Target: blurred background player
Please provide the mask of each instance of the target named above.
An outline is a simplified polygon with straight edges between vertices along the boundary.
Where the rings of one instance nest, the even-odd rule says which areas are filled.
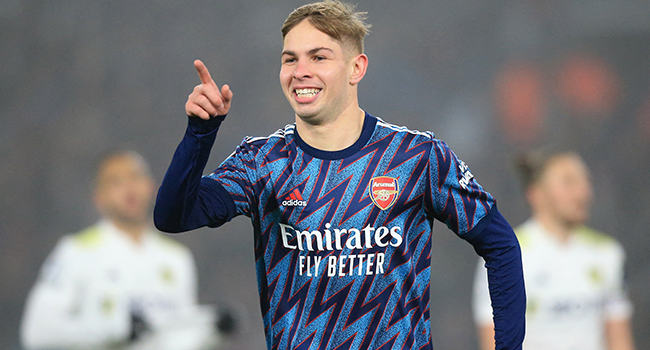
[[[524,273],[528,301],[526,315],[527,329],[523,349],[528,350],[561,350],[565,349],[616,350],[630,350],[635,348],[630,326],[632,307],[624,291],[624,250],[615,239],[585,226],[592,200],[592,188],[587,167],[579,155],[571,152],[538,152],[522,156],[517,164],[524,183],[526,198],[532,210],[532,218],[515,230],[521,244]],[[476,275],[474,293],[474,313],[482,350],[494,349],[494,334],[485,269],[480,263]]]
[[[76,234],[62,237],[45,263],[38,279],[28,296],[21,326],[21,340],[26,349],[101,349],[105,348],[148,349],[214,349],[219,341],[214,327],[215,313],[211,307],[197,305],[197,278],[193,256],[188,248],[154,230],[151,224],[151,209],[155,185],[143,158],[133,151],[116,151],[101,159],[97,169],[94,196],[94,202],[102,217],[98,223]]]

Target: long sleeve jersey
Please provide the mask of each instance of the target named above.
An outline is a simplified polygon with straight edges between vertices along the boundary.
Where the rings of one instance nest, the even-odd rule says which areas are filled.
[[[184,138],[177,149],[159,192],[153,218],[159,229],[169,232],[181,232],[204,226],[218,227],[238,215],[248,215],[253,227],[258,287],[268,349],[432,349],[429,315],[431,233],[435,219],[444,223],[459,236],[472,244],[479,255],[485,258],[490,275],[499,349],[519,349],[524,333],[525,296],[519,246],[512,229],[498,211],[493,197],[476,182],[467,165],[430,132],[419,132],[396,126],[366,113],[360,138],[345,150],[330,152],[316,149],[303,142],[293,123],[267,137],[245,139],[213,173],[202,175],[223,116],[206,121],[191,118]]]

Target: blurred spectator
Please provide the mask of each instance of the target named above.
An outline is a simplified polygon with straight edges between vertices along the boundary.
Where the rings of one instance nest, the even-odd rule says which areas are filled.
[[[214,349],[218,342],[215,312],[211,307],[197,305],[197,286],[196,269],[192,254],[188,248],[152,229],[150,212],[155,187],[144,159],[132,151],[116,151],[101,159],[96,174],[94,202],[102,217],[100,222],[76,234],[62,237],[44,264],[39,277],[28,296],[21,326],[21,340],[26,349],[184,349]]]
[[[523,348],[527,350],[561,350],[565,349],[616,350],[630,350],[635,348],[631,330],[631,320],[632,307],[625,294],[623,273],[625,255],[622,247],[615,239],[585,226],[592,200],[592,188],[587,168],[580,156],[571,152],[539,152],[522,156],[517,165],[524,181],[527,200],[532,210],[532,217],[516,230],[522,249],[524,273],[528,300],[526,318],[527,330]],[[482,350],[494,349],[494,337],[491,310],[485,269],[480,261],[476,275],[474,293],[474,312]]]

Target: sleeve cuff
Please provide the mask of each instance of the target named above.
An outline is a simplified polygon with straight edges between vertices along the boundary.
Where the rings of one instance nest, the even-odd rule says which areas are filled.
[[[192,132],[193,134],[202,135],[208,134],[217,130],[218,130],[220,125],[226,117],[228,115],[218,116],[212,117],[208,120],[204,120],[200,118],[196,117],[188,117],[188,130]]]

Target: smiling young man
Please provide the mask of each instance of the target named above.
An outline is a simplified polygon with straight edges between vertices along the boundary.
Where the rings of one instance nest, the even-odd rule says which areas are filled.
[[[316,148],[326,151],[338,151],[351,145],[357,140],[362,129],[365,113],[359,108],[357,96],[358,84],[365,74],[368,60],[360,47],[347,42],[342,45],[341,38],[336,39],[315,27],[309,20],[302,20],[298,18],[287,22],[283,28],[284,42],[280,80],[284,93],[296,114],[296,127],[304,141]],[[320,27],[325,27],[328,23],[316,23]],[[324,29],[335,33],[335,28],[324,28]]]
[[[194,61],[201,82],[190,95],[186,104],[188,129],[173,158],[158,195],[154,216],[156,224],[162,231],[181,232],[204,226],[219,227],[237,215],[250,216],[254,231],[257,277],[268,349],[432,349],[429,316],[431,230],[436,218],[470,243],[487,262],[495,311],[497,349],[519,349],[523,340],[525,299],[519,245],[509,225],[497,210],[494,198],[474,180],[469,168],[442,142],[431,133],[414,131],[388,123],[360,109],[356,92],[369,64],[362,48],[368,29],[362,13],[356,12],[353,6],[333,0],[302,6],[290,14],[282,27],[283,43],[280,81],[286,97],[295,112],[295,122],[267,137],[248,138],[211,174],[202,176],[217,130],[230,109],[233,93],[226,84],[219,89],[202,61]]]

